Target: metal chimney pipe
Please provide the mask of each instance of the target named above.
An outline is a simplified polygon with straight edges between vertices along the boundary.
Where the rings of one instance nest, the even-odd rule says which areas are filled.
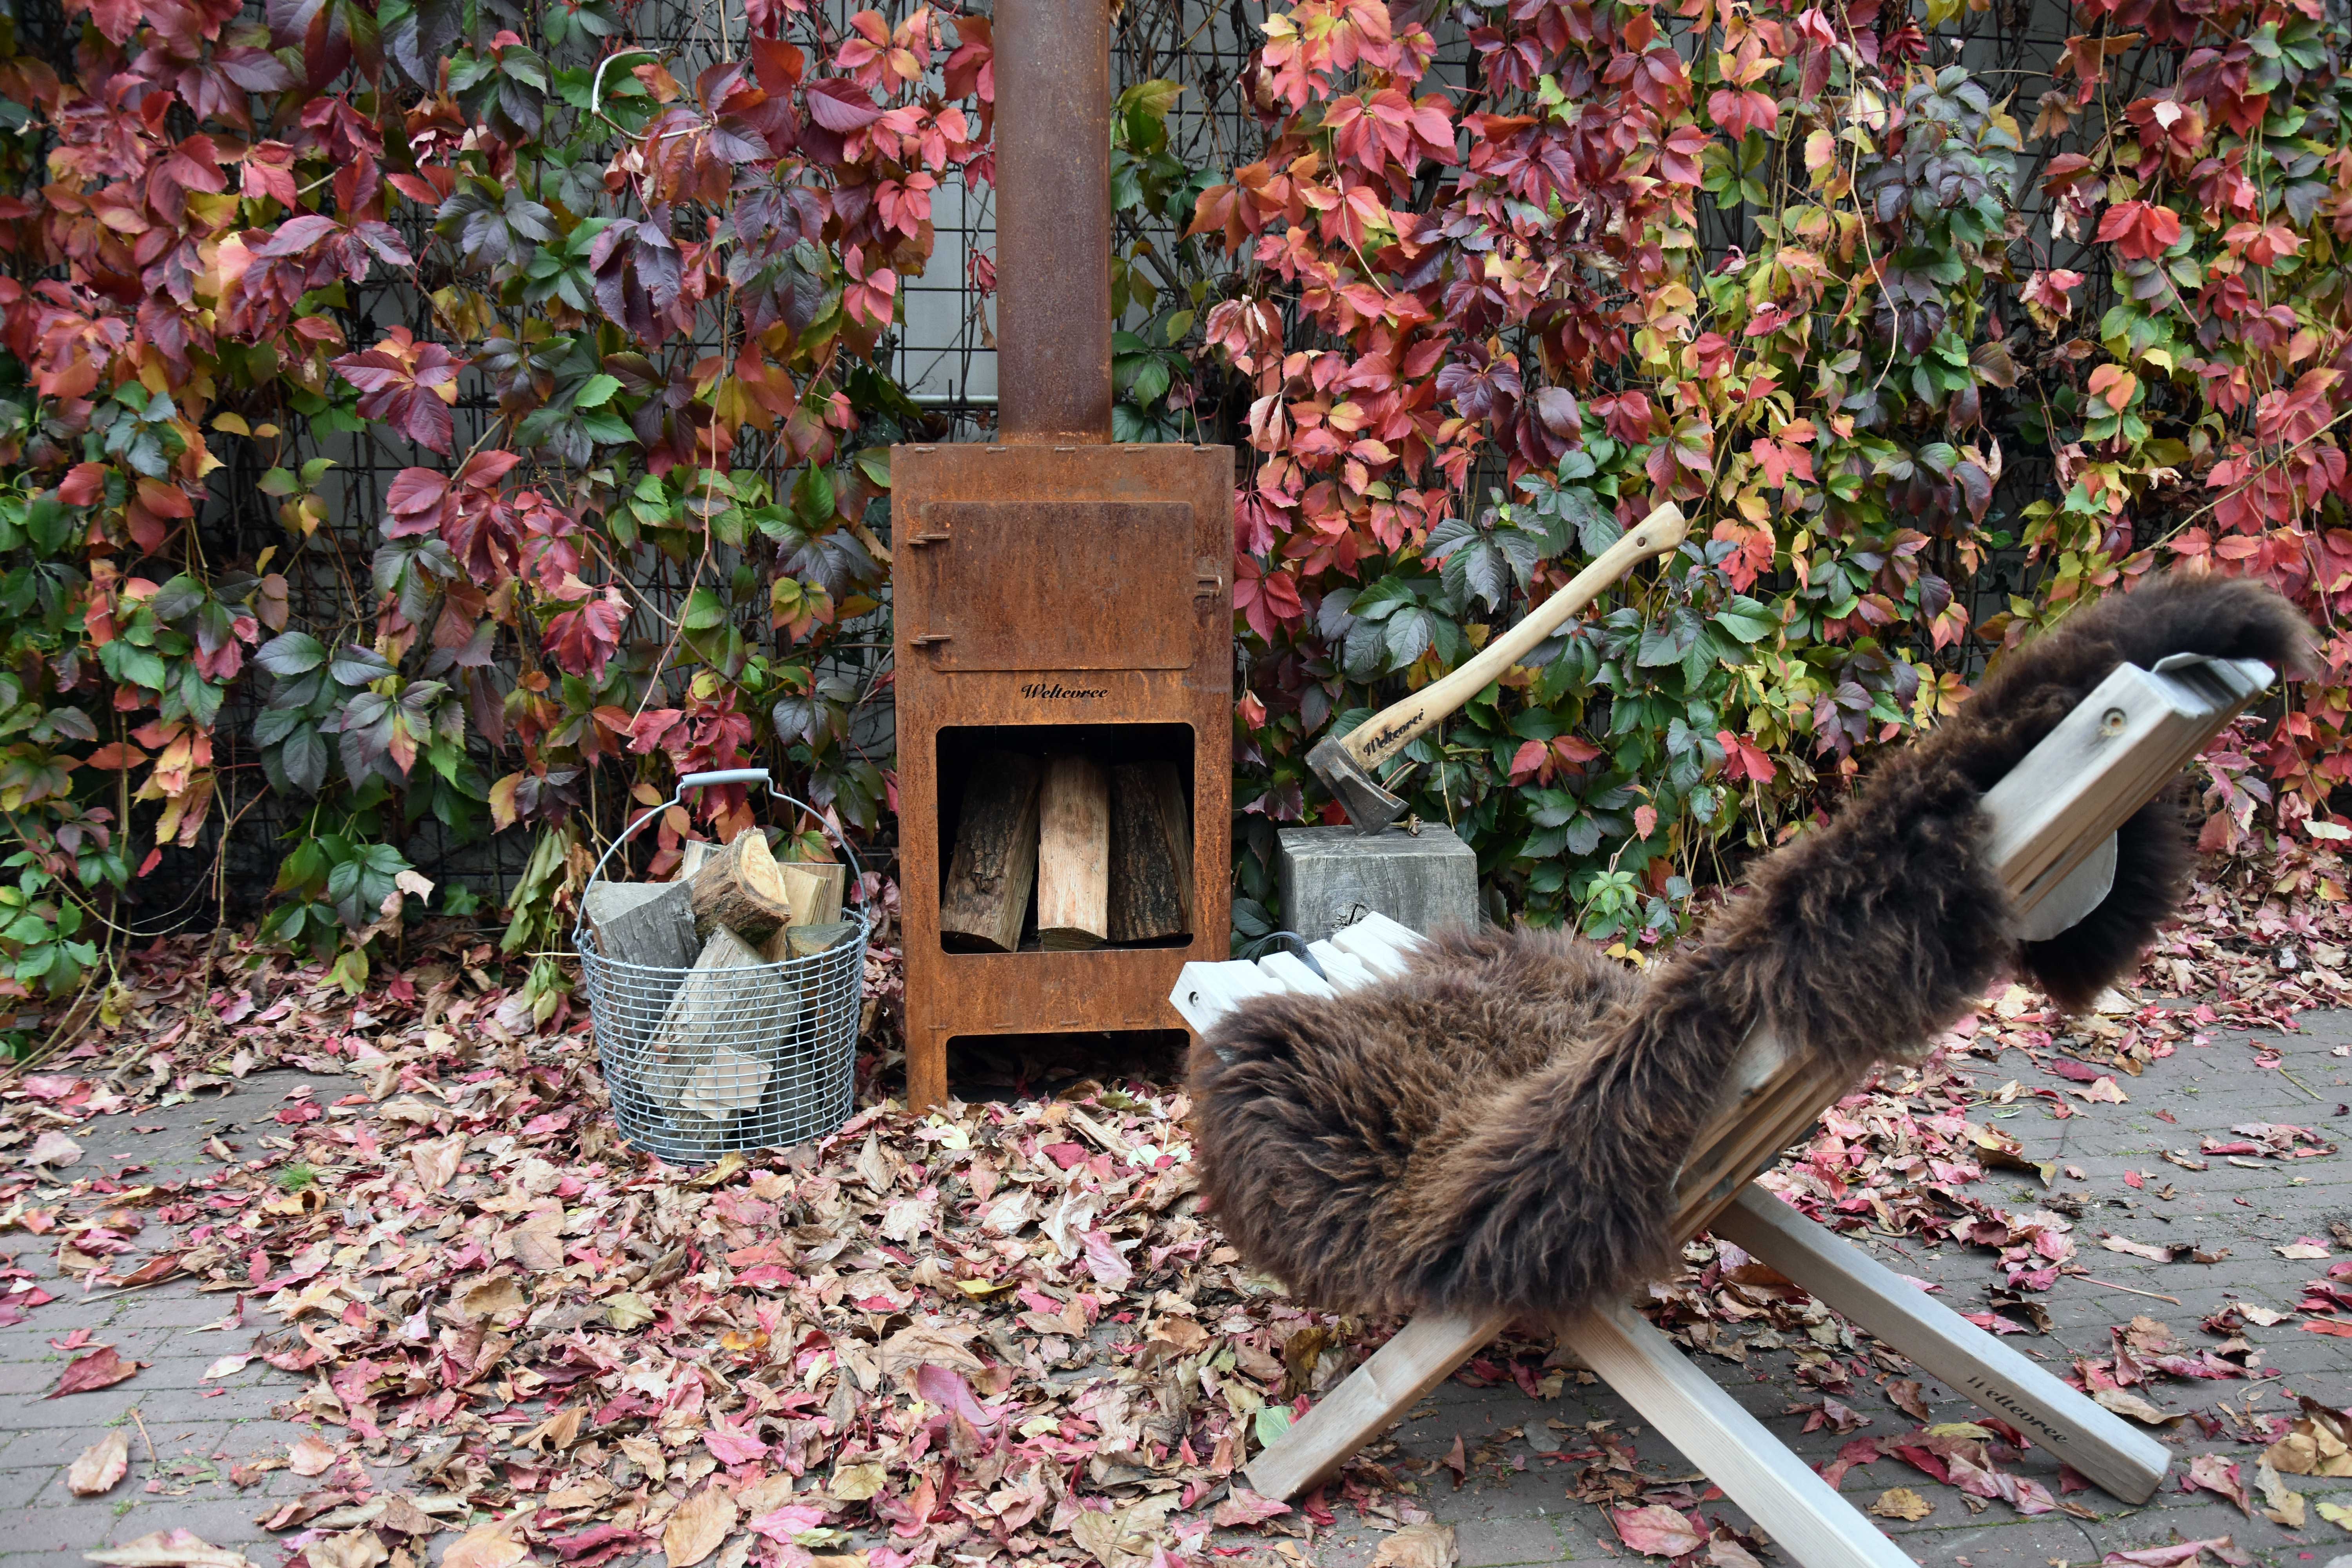
[[[1111,367],[1108,0],[998,0],[994,9],[995,156],[999,441],[1010,444],[1108,443],[1111,438]]]

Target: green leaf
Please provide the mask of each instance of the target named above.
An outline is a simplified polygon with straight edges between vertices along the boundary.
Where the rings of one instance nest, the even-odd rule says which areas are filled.
[[[591,376],[583,384],[573,401],[574,409],[585,410],[601,407],[620,389],[621,384],[618,378],[607,374],[599,373]]]
[[[318,668],[327,660],[327,649],[318,639],[302,631],[289,631],[263,645],[254,656],[257,662],[272,674],[283,679],[300,675]]]
[[[1768,607],[1744,595],[1732,597],[1713,617],[1714,623],[1743,644],[1754,644],[1771,635],[1778,629],[1780,622]]]

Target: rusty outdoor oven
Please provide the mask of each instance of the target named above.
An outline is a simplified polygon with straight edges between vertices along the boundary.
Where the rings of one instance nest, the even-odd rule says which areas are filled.
[[[948,1043],[962,1036],[1182,1029],[1166,998],[1183,963],[1227,955],[1232,719],[1231,584],[1233,450],[1225,447],[1111,444],[1108,18],[1105,0],[1000,0],[996,9],[999,444],[898,447],[893,456],[893,527],[901,876],[909,1103],[922,1108],[946,1097]],[[1072,951],[948,952],[940,932],[946,861],[973,759],[992,749],[1043,754],[1078,747],[1110,761],[1176,762],[1190,814],[1192,930],[1157,944]]]

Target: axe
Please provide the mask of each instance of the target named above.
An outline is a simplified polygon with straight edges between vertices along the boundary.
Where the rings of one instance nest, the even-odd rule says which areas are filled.
[[[1687,532],[1687,521],[1676,505],[1660,506],[1519,623],[1455,670],[1378,713],[1343,737],[1327,735],[1309,751],[1307,763],[1329,789],[1361,834],[1379,834],[1405,812],[1404,802],[1377,783],[1371,771],[1478,693],[1640,561],[1665,554],[1680,543]]]

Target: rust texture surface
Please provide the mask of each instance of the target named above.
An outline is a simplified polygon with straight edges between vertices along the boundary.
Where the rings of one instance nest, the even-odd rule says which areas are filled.
[[[994,68],[997,110],[994,175],[999,261],[996,331],[1001,438],[1011,443],[1108,444],[1111,428],[1111,363],[1108,0],[996,0]]]
[[[902,921],[906,958],[909,1100],[936,1105],[947,1093],[947,1043],[957,1036],[1182,1028],[1166,998],[1183,963],[1225,957],[1229,913],[1232,686],[1230,553],[1233,454],[1227,447],[902,446],[893,455]],[[1003,953],[948,953],[939,942],[939,902],[965,763],[987,746],[1011,743],[1086,750],[1111,760],[1188,755],[1197,928],[1182,945]]]

